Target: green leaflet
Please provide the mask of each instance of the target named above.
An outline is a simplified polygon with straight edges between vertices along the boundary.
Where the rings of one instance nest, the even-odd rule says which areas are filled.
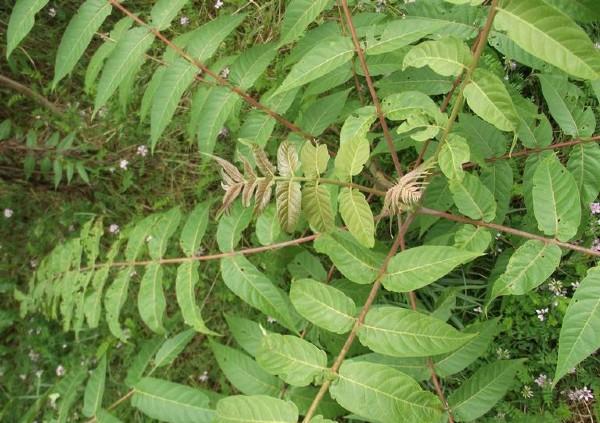
[[[367,44],[366,55],[378,55],[383,53],[387,53],[408,45],[434,32],[443,26],[443,22],[430,21],[425,22],[414,20],[397,19],[387,23],[381,35],[378,39],[367,39]]]
[[[276,45],[268,43],[267,44],[257,45],[243,52],[237,60],[233,64],[230,71],[229,78],[233,84],[244,90],[251,88],[255,82],[263,73],[269,65],[277,53]]]
[[[300,279],[292,282],[290,293],[290,299],[294,307],[298,312],[302,316],[315,325],[335,333],[343,334],[350,330],[355,321],[356,307],[354,301],[348,297],[341,291],[333,287],[311,279]]]
[[[473,219],[488,221],[492,221],[496,215],[496,204],[493,196],[489,189],[481,182],[480,178],[473,174],[466,173],[462,181],[451,180],[449,186],[455,203],[461,213]]]
[[[210,346],[217,361],[219,366],[231,384],[241,392],[247,395],[261,395],[278,396],[284,384],[279,379],[263,370],[256,361],[240,351],[215,342],[211,342]],[[263,337],[261,333],[258,342]]]
[[[411,48],[404,59],[403,66],[403,70],[409,67],[415,67],[420,68],[428,65],[435,72],[443,76],[458,76],[470,64],[472,57],[470,50],[465,43],[458,39],[453,37],[447,37],[440,40],[423,42]]]
[[[509,38],[527,52],[551,64],[576,77],[584,79],[597,79],[600,71],[600,55],[594,48],[593,44],[585,32],[572,21],[569,17],[540,0],[503,0],[500,5],[494,23],[496,29],[506,32]]]
[[[438,375],[442,377],[447,377],[462,371],[474,362],[485,353],[499,330],[497,326],[499,319],[497,318],[486,321],[472,323],[464,329],[464,333],[477,333],[477,335],[455,351],[442,356],[434,357],[435,368]]]
[[[84,416],[89,417],[95,416],[101,407],[105,384],[107,361],[106,353],[104,354],[100,360],[96,368],[91,374],[86,385],[84,396],[84,400],[82,412]]]
[[[281,28],[281,34],[280,45],[291,43],[301,37],[310,23],[314,21],[329,4],[331,0],[293,0],[287,5]]]
[[[99,409],[96,415],[96,421],[99,423],[123,423],[119,419],[115,417],[107,411],[103,409]]]
[[[233,251],[239,243],[241,239],[243,231],[248,227],[252,218],[252,209],[243,207],[239,202],[235,204],[227,215],[223,215],[220,220],[217,229],[216,238],[219,248],[223,252]]]
[[[478,68],[473,74],[471,79],[464,89],[464,95],[469,106],[476,114],[499,129],[505,131],[516,131],[518,124],[518,118],[510,96],[503,83],[496,75],[484,69]]]
[[[465,139],[459,135],[449,134],[446,140],[441,147],[438,157],[439,166],[441,171],[450,179],[462,180],[464,176],[464,172],[462,168],[463,164],[469,161],[470,155],[469,147]]]
[[[221,131],[231,114],[240,102],[241,98],[235,93],[225,87],[218,86],[211,89],[200,113],[197,129],[197,140],[199,151],[208,154],[212,154],[218,134]]]
[[[430,369],[428,367],[426,358],[423,357],[407,358],[392,357],[375,353],[369,353],[347,359],[347,361],[367,362],[370,363],[381,364],[399,371],[416,380],[420,381],[429,379],[431,375]]]
[[[469,144],[471,160],[477,163],[483,168],[489,166],[484,159],[504,154],[508,149],[507,137],[495,127],[476,116],[471,114],[464,113],[459,115],[459,120],[456,126],[456,133],[464,137]]]
[[[565,134],[573,136],[585,137],[590,136],[594,133],[596,125],[595,117],[593,111],[589,108],[584,107],[584,104],[578,101],[579,94],[577,86],[568,82],[568,80],[564,75],[540,74],[538,77],[542,88],[542,92],[552,116]]]
[[[376,352],[396,357],[423,357],[445,353],[455,350],[473,338],[475,334],[463,333],[459,332],[451,326],[433,317],[428,316],[415,311],[389,306],[379,306],[371,309],[367,315],[364,323],[358,331],[358,336],[361,343]]]
[[[210,203],[206,201],[204,202],[198,203],[188,217],[182,229],[179,242],[182,250],[187,256],[192,256],[197,255],[208,224]]]
[[[406,250],[396,255],[390,260],[386,274],[382,280],[384,287],[389,290],[396,292],[408,292],[420,288],[436,281],[448,273],[457,266],[473,259],[481,254],[470,251],[462,250],[454,247],[438,246],[418,246]]]
[[[275,205],[271,204],[261,213],[256,222],[256,235],[258,240],[261,245],[267,245],[275,243],[280,238],[281,232],[281,228],[278,220],[275,215],[276,214]]]
[[[327,279],[328,273],[325,269],[319,258],[306,250],[303,250],[295,256],[292,261],[287,264],[287,268],[293,279],[297,279],[310,278],[318,281],[325,282]]]
[[[106,319],[111,333],[123,342],[127,340],[126,336],[119,322],[119,318],[121,310],[127,299],[129,285],[134,269],[133,267],[127,267],[119,271],[112,284],[107,288],[104,300],[104,306],[106,313]]]
[[[104,266],[95,272],[93,278],[92,283],[94,291],[86,296],[85,301],[85,306],[84,311],[89,328],[96,328],[99,323],[101,315],[101,304],[103,289],[108,276],[109,270],[109,266]]]
[[[298,409],[292,402],[261,395],[247,396],[237,395],[222,399],[217,404],[215,420],[212,423],[237,423],[246,421],[256,423],[297,423],[298,419]]]
[[[277,215],[279,222],[281,228],[289,233],[293,232],[301,216],[302,198],[301,184],[290,179],[289,181],[277,182],[276,187],[276,197]]]
[[[502,223],[509,209],[512,194],[513,184],[513,170],[510,164],[506,161],[497,161],[486,167],[481,170],[481,181],[488,189],[492,194],[496,203],[496,216],[493,221],[496,223]]]
[[[600,19],[600,8],[598,7],[598,3],[593,0],[545,0],[545,2],[560,10],[564,13],[572,17],[574,20],[584,22],[592,22]]]
[[[163,257],[166,251],[169,239],[171,238],[177,229],[182,216],[179,206],[172,209],[159,215],[159,216],[152,228],[148,241],[148,251],[151,258],[155,260],[158,260]]]
[[[70,73],[83,54],[95,34],[104,21],[110,14],[112,10],[111,4],[104,0],[86,0],[79,8],[76,15],[71,19],[63,35],[57,51],[55,63],[55,75],[51,86],[55,88],[60,80]]]
[[[147,28],[141,27],[136,27],[131,29],[120,39],[109,57],[103,70],[98,84],[94,107],[94,114],[104,105],[127,76],[130,70],[138,66],[144,55],[153,42],[154,36]]]
[[[546,280],[554,271],[559,266],[561,255],[561,251],[558,246],[550,244],[546,244],[536,240],[528,240],[515,251],[511,257],[505,272],[495,281],[493,285],[489,302],[501,295],[522,295],[538,286]]]
[[[457,389],[448,397],[448,401],[449,405],[453,411],[456,421],[472,421],[482,416],[496,404],[514,384],[517,371],[521,370],[523,366],[523,359],[509,360],[498,361],[481,367]]]
[[[184,423],[192,421],[200,423],[208,423],[213,421],[214,415],[214,411],[209,408],[209,399],[205,394],[198,390],[187,386],[155,378],[146,377],[140,380],[134,387],[134,394],[132,400],[132,405],[143,413],[151,418],[166,422],[175,423]]]
[[[375,231],[374,217],[369,205],[363,193],[357,190],[343,187],[338,196],[340,214],[349,231],[360,244],[368,248],[373,248],[375,241],[374,237]]]
[[[162,285],[163,271],[161,264],[155,262],[147,266],[143,277],[140,284],[140,288],[138,294],[138,307],[140,315],[145,324],[154,332],[162,335],[165,331],[163,325],[163,317],[166,306],[166,302]]]
[[[347,118],[342,127],[340,135],[340,146],[335,159],[335,169],[337,174],[344,179],[350,180],[352,176],[358,175],[362,170],[364,165],[369,158],[370,150],[369,142],[367,138],[367,134],[372,124],[376,118],[375,108],[371,106],[367,106],[357,110]]]
[[[385,97],[393,93],[408,91],[419,91],[427,95],[435,95],[447,93],[451,89],[452,83],[449,77],[444,77],[439,75],[428,68],[408,68],[408,69],[395,72],[378,80],[375,84],[380,94]]]
[[[196,304],[195,288],[199,280],[198,269],[200,264],[196,261],[182,263],[177,270],[176,283],[176,290],[177,302],[181,310],[183,318],[186,324],[190,325],[195,331],[210,335],[219,335],[207,327],[201,315],[201,310]]]
[[[600,346],[600,267],[594,267],[589,270],[586,276],[581,282],[569,304],[564,317],[560,333],[557,366],[553,382],[555,384],[574,367],[597,350]]]
[[[347,89],[315,100],[301,115],[297,123],[298,126],[308,133],[316,137],[322,134],[336,119],[344,107],[350,90]]]
[[[154,28],[160,31],[167,29],[174,18],[189,0],[160,0],[156,2],[151,11],[151,23]]]
[[[134,357],[131,362],[127,371],[127,375],[125,379],[126,386],[132,387],[140,381],[152,359],[162,344],[165,339],[161,336],[157,336],[142,343],[140,350]]]
[[[594,143],[574,145],[569,154],[569,159],[567,163],[567,168],[574,177],[579,190],[582,205],[586,207],[597,198],[600,191],[600,146]]]
[[[225,314],[225,319],[233,337],[242,348],[251,355],[255,356],[262,338],[264,329],[261,328],[260,324],[242,317],[229,314]]]
[[[302,169],[305,177],[312,178],[320,176],[327,168],[329,157],[327,146],[323,144],[312,145],[314,144],[308,141],[304,143],[304,144],[301,150],[300,157]]]
[[[561,241],[567,241],[576,235],[581,219],[581,206],[577,183],[574,177],[564,167],[554,153],[541,161],[537,167],[533,176],[533,190],[532,188],[534,214],[537,221],[539,229],[547,235],[553,235]]]
[[[154,365],[152,371],[160,367],[161,367],[170,365],[191,341],[196,334],[193,329],[188,329],[164,341],[164,342],[154,357]]]
[[[336,69],[352,59],[354,52],[354,47],[351,40],[347,37],[340,37],[318,44],[304,55],[300,61],[294,66],[275,94],[279,94],[308,83]]]
[[[235,256],[221,259],[221,275],[227,287],[243,300],[252,306],[258,309],[267,315],[276,319],[280,324],[294,332],[297,332],[297,315],[295,314],[287,296],[284,292],[274,285],[271,281],[243,256]]]
[[[302,189],[302,211],[312,227],[319,232],[328,232],[334,228],[335,222],[331,204],[330,190],[317,182],[316,182],[307,182]]]
[[[310,384],[314,381],[319,382],[327,370],[327,357],[326,353],[307,341],[295,336],[289,335],[270,334],[264,336],[256,353],[256,359],[259,365],[269,373],[278,376],[287,383],[294,386],[306,386]]]
[[[411,423],[434,423],[440,421],[442,413],[442,405],[435,395],[422,389],[418,383],[403,373],[385,365],[365,362],[354,362],[346,361],[341,366],[337,380],[333,383],[330,389],[331,395],[338,403],[351,412],[365,417],[370,421],[375,421],[386,423],[406,422]]]
[[[70,411],[79,396],[81,386],[84,382],[87,375],[85,368],[73,369],[73,371],[69,373],[59,382],[50,389],[53,393],[59,394],[60,401],[56,408],[58,408],[55,421],[59,423],[66,423],[71,415]]]
[[[456,232],[454,235],[454,246],[457,248],[478,253],[483,253],[489,246],[492,239],[492,235],[489,229],[480,226],[466,225],[462,225]]]
[[[373,282],[378,274],[384,258],[383,254],[377,253],[368,249],[357,243],[349,233],[343,232],[337,232],[331,235],[322,235],[314,242],[314,246],[317,252],[328,255],[333,263],[344,276],[353,282],[361,284],[369,284]]]
[[[436,1],[434,2],[415,2],[404,6],[406,10],[405,20],[416,20],[420,22],[424,25],[430,21],[441,22],[445,25],[436,32],[442,35],[451,36],[466,40],[474,38],[477,34],[479,27],[483,22],[485,18],[481,9],[467,6],[457,7],[453,7],[443,2]]]
[[[148,236],[150,236],[152,229],[158,219],[158,215],[152,214],[138,222],[130,232],[124,254],[127,261],[133,262],[139,257],[148,240]]]
[[[31,30],[35,21],[35,16],[48,2],[48,0],[17,0],[14,4],[10,17],[6,34],[7,45],[6,56],[8,60],[12,52]]]

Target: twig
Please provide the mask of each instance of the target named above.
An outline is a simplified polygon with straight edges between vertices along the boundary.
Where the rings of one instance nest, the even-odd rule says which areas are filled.
[[[26,86],[3,75],[0,75],[0,84],[4,85],[11,89],[21,93],[29,97],[58,116],[63,117],[65,116],[61,109],[44,97]]]
[[[342,7],[345,15],[346,20],[359,60],[362,69],[367,83],[368,88],[380,122],[386,142],[388,146],[396,171],[399,177],[403,175],[402,167],[398,158],[389,129],[382,110],[381,105],[369,72],[365,57],[353,23],[351,14],[346,0],[341,0]]]
[[[209,69],[206,65],[192,57],[181,48],[176,45],[167,38],[157,29],[149,25],[122,5],[118,0],[106,0],[141,26],[145,27],[159,39],[169,47],[173,49],[177,54],[198,68],[205,74],[213,78],[218,84],[227,88],[236,94],[253,107],[264,112],[290,130],[299,134],[307,140],[313,140],[313,136],[305,132],[297,126],[276,112],[256,100],[246,92],[240,88],[232,84],[226,79]]]

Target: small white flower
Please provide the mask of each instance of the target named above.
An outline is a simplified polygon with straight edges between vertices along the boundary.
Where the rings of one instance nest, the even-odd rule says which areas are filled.
[[[196,252],[196,256],[201,256],[205,253],[205,249],[202,247],[200,247]]]
[[[19,377],[22,381],[25,381],[27,377],[27,375],[25,374],[20,374]]]
[[[209,380],[208,371],[205,370],[199,377],[198,375],[198,380],[203,383],[205,383]]]
[[[542,388],[548,384],[549,383],[548,378],[546,374],[541,373],[534,381],[538,386]]]
[[[222,127],[219,132],[218,135],[220,137],[228,137],[229,133],[229,131],[227,127]]]
[[[214,5],[214,8],[217,9],[221,8],[224,4],[222,0],[217,0]]]
[[[180,25],[184,26],[188,25],[190,20],[189,19],[187,16],[182,16],[179,21],[180,23]]]
[[[532,398],[534,394],[532,390],[528,385],[524,385],[521,391],[521,395],[525,398],[527,399]]]
[[[129,162],[125,159],[121,159],[119,163],[119,167],[124,170],[127,170]]]
[[[39,370],[35,372],[35,374],[38,379],[41,378],[42,374],[43,374],[43,370]]]
[[[59,377],[60,377],[64,376],[66,372],[65,368],[61,365],[58,365],[55,371],[56,375]]]
[[[517,66],[517,63],[515,61],[511,60],[510,60],[508,64],[510,70],[512,71],[516,70]]]
[[[548,290],[552,292],[555,296],[560,297],[565,297],[566,295],[566,290],[563,286],[562,282],[552,279],[548,284]]]
[[[7,219],[12,217],[14,213],[14,211],[13,210],[9,208],[5,208],[4,211],[4,217],[7,218]]]
[[[226,67],[221,70],[220,75],[223,78],[228,78],[230,71],[229,67]]]
[[[509,76],[507,73],[504,77],[504,80],[508,81],[509,80]]]
[[[53,393],[48,396],[50,403],[51,408],[56,409],[56,402],[60,396],[60,394],[58,393]]]
[[[567,392],[568,398],[572,401],[582,401],[587,402],[593,400],[594,398],[593,392],[586,386],[585,386],[581,389],[571,390]]]
[[[39,353],[36,352],[32,350],[31,349],[28,355],[31,361],[33,362],[37,362],[39,358]]]
[[[571,285],[571,287],[574,291],[578,289],[580,285],[580,281],[576,281],[578,282],[573,282]]]
[[[151,241],[153,238],[151,235],[149,235],[145,238],[145,242],[147,242],[147,243]]]
[[[481,314],[483,311],[481,306],[478,306],[474,308],[473,311],[477,313]]]
[[[148,155],[148,150],[147,146],[143,145],[141,145],[137,147],[137,155],[138,155],[142,157],[146,157],[147,153]]]
[[[496,350],[496,354],[499,360],[506,359],[510,359],[510,351],[506,350],[508,349],[499,348]]]
[[[549,309],[547,308],[541,308],[543,309],[539,309],[535,310],[537,317],[540,321],[544,321],[546,318],[546,314],[548,313]]]
[[[34,269],[36,268],[38,263],[37,264],[37,260],[33,259],[31,259],[30,262],[30,266],[33,270]]]
[[[271,324],[276,323],[277,321],[276,319],[270,316],[267,317],[267,322]]]
[[[55,8],[54,7],[50,7],[48,11],[48,15],[53,18],[54,17],[56,16],[57,12]]]
[[[566,373],[571,374],[575,374],[577,371],[576,367],[571,368],[573,369],[568,370],[568,372]]]
[[[108,231],[112,234],[118,234],[120,230],[120,226],[114,223],[109,225]]]
[[[67,344],[65,343],[63,343],[62,346],[63,349],[66,349],[67,348]]]

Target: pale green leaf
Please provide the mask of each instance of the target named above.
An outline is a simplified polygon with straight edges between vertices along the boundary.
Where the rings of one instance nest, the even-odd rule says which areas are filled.
[[[125,256],[126,260],[132,262],[136,260],[140,255],[147,242],[148,236],[150,236],[152,229],[159,217],[157,214],[152,214],[138,222],[131,231],[128,237],[128,241],[125,250]]]
[[[441,246],[418,246],[401,252],[396,255],[390,260],[386,274],[382,280],[384,287],[389,290],[396,292],[407,292],[415,290],[434,282],[447,274],[458,265],[465,263],[480,255],[481,254],[453,247]]]
[[[233,84],[244,90],[251,88],[255,82],[263,73],[269,65],[277,53],[276,45],[268,43],[267,44],[257,45],[243,52],[237,60],[232,65],[230,70],[229,79]]]
[[[557,366],[554,378],[554,384],[578,364],[600,348],[600,267],[594,267],[589,270],[586,276],[581,282],[569,304],[564,317],[560,333]]]
[[[393,51],[419,40],[435,32],[445,24],[439,21],[432,21],[422,22],[414,20],[397,19],[387,23],[381,35],[378,39],[367,39],[366,55],[376,55]]]
[[[419,91],[427,95],[435,95],[447,93],[452,88],[452,80],[448,77],[441,76],[428,68],[409,68],[405,70],[395,72],[378,80],[375,85],[378,89],[378,93],[384,97],[393,93],[408,91]]]
[[[182,215],[179,207],[174,208],[159,215],[159,216],[152,228],[148,242],[148,251],[151,258],[157,260],[163,257],[167,248],[168,242],[175,232],[181,219]]]
[[[120,39],[109,57],[101,75],[97,90],[94,106],[94,114],[103,106],[104,106],[120,84],[125,80],[131,70],[138,66],[153,42],[154,36],[147,28],[141,27],[136,27],[131,29]]]
[[[343,178],[349,179],[353,176],[358,175],[369,158],[370,150],[369,142],[367,138],[367,134],[376,117],[375,110],[371,105],[357,110],[347,118],[342,127],[340,135],[340,146],[335,159],[335,169],[337,174]]]
[[[324,144],[319,144],[313,145],[312,142],[306,141],[301,150],[300,157],[302,169],[305,177],[312,178],[320,176],[327,168],[329,157],[327,146]]]
[[[335,333],[343,334],[350,330],[355,321],[356,307],[354,301],[348,297],[341,291],[333,287],[311,279],[300,279],[292,282],[290,293],[290,298],[293,305],[298,313],[315,325]]]
[[[473,338],[475,334],[463,333],[459,332],[453,327],[433,317],[428,316],[415,311],[389,306],[379,306],[370,310],[366,317],[365,321],[358,332],[360,342],[374,351],[383,354],[398,357],[422,357],[445,353],[455,350]]]
[[[267,245],[275,243],[280,238],[281,232],[281,228],[278,220],[275,214],[276,214],[275,205],[269,205],[259,216],[256,222],[256,235],[258,240],[261,245]]]
[[[145,324],[154,332],[161,334],[165,332],[163,325],[163,317],[166,306],[166,302],[162,285],[163,271],[161,264],[155,262],[147,266],[143,277],[140,284],[140,288],[138,294],[138,307],[140,315]]]
[[[295,336],[289,335],[270,334],[263,337],[259,348],[256,354],[256,359],[259,365],[269,373],[278,376],[287,383],[294,386],[306,386],[315,381],[319,381],[327,369],[327,357],[326,353],[307,341]]]
[[[474,362],[485,353],[498,331],[498,318],[481,322],[476,322],[465,327],[463,333],[478,333],[475,337],[471,339],[465,344],[456,350],[448,354],[442,356],[434,357],[434,361],[436,373],[442,377],[447,377],[462,371]]]
[[[528,240],[514,252],[509,261],[506,270],[494,283],[491,294],[490,302],[495,298],[502,295],[522,295],[538,286],[551,276],[560,263],[561,251],[558,246],[551,244],[547,244],[537,240]]]
[[[473,219],[488,221],[492,221],[496,215],[496,204],[492,194],[476,175],[466,173],[462,181],[451,180],[449,186],[455,203],[461,213]]]
[[[462,225],[454,235],[454,246],[458,248],[476,253],[483,253],[489,246],[492,239],[492,235],[489,229],[480,226],[466,225]]]
[[[106,313],[106,318],[110,332],[119,339],[124,342],[127,340],[126,335],[121,326],[119,320],[121,310],[128,298],[128,291],[129,285],[134,269],[133,267],[127,267],[119,271],[112,284],[107,288],[104,300],[104,305]]]
[[[134,394],[132,400],[132,405],[143,413],[151,418],[166,422],[175,423],[187,423],[191,421],[198,423],[208,423],[213,421],[214,415],[214,411],[209,408],[209,399],[205,394],[198,390],[184,385],[154,378],[147,377],[140,380],[134,387]]]
[[[350,358],[348,361],[353,361],[374,363],[384,365],[399,371],[418,381],[426,380],[431,377],[431,372],[428,366],[426,358],[422,357],[395,357],[374,353],[369,353]]]
[[[96,415],[96,421],[99,423],[122,423],[122,421],[115,417],[107,411],[103,409],[99,409]]]
[[[495,223],[502,223],[504,220],[509,210],[513,187],[513,169],[508,161],[497,161],[481,170],[481,182],[487,187],[494,197],[496,204],[496,216],[494,220]]]
[[[199,151],[208,154],[212,154],[218,134],[222,129],[235,108],[242,99],[227,87],[218,86],[211,89],[201,111],[197,125],[197,140]]]
[[[333,229],[335,223],[331,203],[331,199],[329,190],[317,181],[315,182],[307,182],[302,189],[302,195],[301,206],[305,216],[312,227],[319,232],[327,232]]]
[[[349,37],[340,37],[318,44],[304,55],[301,60],[293,67],[288,75],[276,92],[281,93],[306,84],[324,75],[333,71],[347,62],[351,60],[354,54],[354,47]]]
[[[350,90],[346,89],[324,97],[318,98],[303,111],[296,125],[301,127],[304,131],[316,137],[320,135],[333,123],[344,108]]]
[[[282,382],[261,368],[257,362],[242,352],[237,350],[215,342],[211,342],[210,346],[220,368],[234,387],[244,394],[249,395],[261,395],[278,396],[283,386]],[[260,342],[261,334],[257,341]]]
[[[347,278],[353,282],[361,284],[369,284],[373,282],[378,274],[384,258],[383,254],[377,253],[366,248],[361,245],[347,232],[337,232],[331,235],[321,235],[314,243],[316,251],[323,254],[327,254],[340,272]]]
[[[422,389],[419,384],[404,373],[384,365],[365,362],[353,362],[345,361],[339,371],[338,380],[333,383],[330,389],[332,397],[342,406],[355,414],[364,416],[370,421],[389,423],[405,422],[410,423],[436,423],[440,421],[442,414],[442,405],[435,395]]]
[[[303,250],[295,256],[287,265],[287,268],[293,279],[298,279],[309,278],[323,282],[327,280],[328,273],[325,269],[319,258],[311,253],[307,250]]]
[[[567,163],[567,168],[574,177],[579,190],[582,204],[586,207],[597,198],[600,191],[600,146],[594,143],[574,145],[569,154],[569,159]]]
[[[223,215],[220,220],[217,229],[216,238],[219,249],[223,252],[233,251],[239,243],[241,239],[243,231],[248,227],[252,218],[252,209],[243,207],[238,201],[231,209],[227,215]]]
[[[91,417],[95,416],[101,407],[102,403],[102,399],[104,394],[106,374],[107,362],[106,354],[104,354],[100,360],[96,368],[91,373],[85,388],[83,407],[82,414],[87,417]]]
[[[518,124],[518,118],[510,96],[501,79],[489,71],[478,67],[475,71],[471,79],[464,89],[464,95],[469,106],[476,114],[499,129],[505,131],[516,131]]]
[[[197,255],[208,224],[210,203],[207,201],[200,203],[199,202],[190,214],[183,227],[180,237],[180,247],[187,256],[193,256]]]
[[[277,215],[279,222],[281,228],[289,233],[293,232],[300,218],[302,203],[302,197],[301,184],[290,179],[289,181],[279,182],[276,185],[276,197]]]
[[[70,73],[88,46],[93,37],[106,18],[110,15],[112,8],[111,4],[104,0],[86,0],[80,7],[75,15],[70,21],[62,37],[56,54],[54,78],[52,84],[54,89],[60,80]]]
[[[233,337],[241,347],[251,355],[255,356],[261,341],[264,329],[261,328],[260,324],[242,317],[229,314],[225,314],[225,319]]]
[[[250,305],[258,309],[267,315],[273,317],[282,325],[295,332],[297,329],[297,318],[286,294],[272,283],[268,278],[243,256],[233,256],[221,260],[221,273],[223,280],[229,289]]]
[[[551,64],[576,77],[586,79],[597,79],[600,71],[600,55],[585,32],[579,27],[566,15],[541,0],[506,0],[501,2],[494,23],[495,28],[506,33],[516,44],[529,53]]]
[[[357,190],[348,188],[342,188],[338,197],[340,214],[349,231],[356,239],[359,243],[368,248],[372,248],[375,242],[374,238],[375,230],[374,218],[370,207],[363,193]]]
[[[196,333],[193,329],[188,329],[166,340],[159,349],[154,358],[154,369],[161,367],[170,365],[192,340]]]
[[[291,0],[287,6],[281,27],[281,36],[280,45],[291,43],[301,37],[305,32],[309,24],[314,21],[329,4],[331,0]]]
[[[217,333],[208,329],[201,315],[200,307],[196,305],[196,286],[199,280],[199,276],[198,271],[200,262],[194,261],[182,263],[177,269],[176,284],[176,292],[177,302],[181,310],[184,322],[192,327],[195,331],[210,335],[217,335]]]
[[[463,42],[457,38],[449,37],[440,40],[423,42],[413,47],[404,58],[403,69],[410,67],[421,67],[428,66],[437,73],[443,76],[457,76],[465,70],[472,60],[472,56],[469,47]]]
[[[238,423],[242,422],[263,423],[297,423],[298,419],[298,410],[294,403],[263,395],[245,396],[238,395],[228,397],[221,400],[217,403],[216,414],[215,419],[212,423]]]
[[[35,21],[35,16],[48,2],[48,0],[17,0],[14,4],[10,16],[6,33],[7,46],[6,55],[7,59],[9,58],[12,52],[31,30]]]
[[[470,155],[469,147],[465,139],[459,135],[449,134],[446,140],[443,144],[438,155],[438,160],[440,168],[444,175],[450,179],[462,180],[464,173],[462,166],[465,163],[469,161]]]
[[[487,413],[506,393],[513,385],[516,379],[515,375],[523,366],[523,359],[517,360],[504,360],[485,365],[480,368],[456,390],[452,392],[448,399],[448,403],[454,414],[456,421],[473,421]]]
[[[539,163],[533,176],[533,204],[535,217],[538,223],[538,228],[547,235],[553,235],[561,241],[567,241],[576,235],[581,219],[581,209],[579,193],[577,183],[573,176],[560,162],[555,154],[551,154]]]

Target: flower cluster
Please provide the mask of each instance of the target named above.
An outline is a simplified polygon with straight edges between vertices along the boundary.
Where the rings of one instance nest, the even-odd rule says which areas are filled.
[[[552,279],[548,284],[548,289],[554,296],[561,297],[565,297],[567,292],[563,285],[561,281],[559,281]]]
[[[110,225],[108,229],[109,233],[114,234],[118,234],[120,230],[120,226],[114,223]]]
[[[549,386],[551,383],[546,374],[541,373],[534,381],[540,388],[544,388],[545,386]]]
[[[537,315],[537,317],[540,321],[544,321],[546,318],[547,313],[548,315],[549,309],[547,308],[541,308],[543,309],[539,309],[535,310]]]
[[[592,214],[600,214],[600,202],[590,203],[590,209]]]
[[[596,238],[593,242],[591,248],[591,249],[595,251],[600,252],[600,238]]]
[[[3,213],[5,218],[11,218],[13,216],[14,212],[13,210],[9,208],[5,208]]]
[[[594,398],[593,392],[586,386],[585,386],[581,389],[571,390],[567,392],[568,398],[572,401],[581,401],[588,402],[593,400]]]

